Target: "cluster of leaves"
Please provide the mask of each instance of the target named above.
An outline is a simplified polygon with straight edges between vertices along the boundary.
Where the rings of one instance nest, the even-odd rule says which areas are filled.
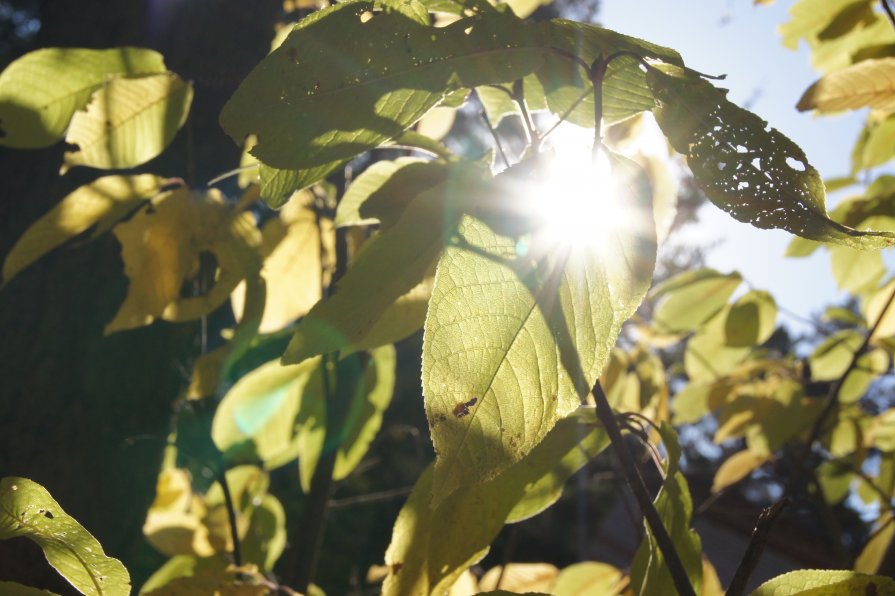
[[[745,435],[749,450],[719,472],[715,488],[725,487],[768,461],[788,442],[817,439],[841,461],[871,448],[890,455],[889,412],[864,427],[847,410],[889,365],[886,288],[868,298],[866,326],[879,347],[870,352],[858,331],[848,331],[819,348],[806,366],[760,349],[775,328],[776,307],[769,293],[752,291],[727,304],[742,279],[712,271],[690,272],[651,289],[656,315],[632,349],[613,349],[621,329],[650,291],[658,244],[667,232],[668,197],[656,172],[595,142],[613,177],[598,197],[624,210],[630,225],[594,228],[597,244],[556,237],[532,212],[538,199],[523,198],[556,163],[529,112],[546,111],[562,121],[597,129],[651,110],[671,145],[685,156],[697,182],[714,204],[742,221],[865,255],[895,243],[881,213],[891,213],[880,192],[827,215],[822,181],[799,147],[755,115],[727,101],[724,91],[686,67],[677,52],[595,26],[561,20],[528,23],[507,7],[479,1],[355,0],[320,9],[276,37],[271,53],[251,72],[220,114],[222,127],[246,152],[239,172],[244,194],[233,199],[150,174],[105,176],[74,191],[24,233],[3,264],[4,284],[47,252],[71,241],[113,232],[120,243],[130,290],[106,333],[148,325],[158,318],[175,322],[203,318],[231,301],[237,322],[223,346],[198,358],[184,400],[210,399],[216,408],[210,434],[218,453],[218,483],[198,492],[171,443],[143,529],[149,543],[171,559],[142,587],[142,593],[265,593],[278,589],[270,574],[285,545],[285,508],[268,490],[270,471],[297,462],[301,488],[312,496],[356,471],[380,427],[395,385],[395,343],[424,327],[423,396],[436,459],[420,477],[396,521],[382,576],[385,595],[512,589],[556,592],[720,593],[720,585],[690,524],[693,502],[679,465],[680,447],[668,415],[684,423],[718,411],[718,441]],[[80,149],[66,155],[63,168],[132,169],[162,152],[187,117],[192,92],[152,51],[124,48],[113,50],[39,50],[16,61],[0,75],[0,144],[38,148],[64,139]],[[509,564],[476,580],[469,574],[503,526],[535,516],[559,499],[564,482],[609,445],[624,454],[610,406],[632,431],[634,416],[649,426],[634,434],[664,446],[663,485],[653,504],[659,523],[650,522],[628,573],[597,562],[525,572]],[[0,485],[0,538],[22,534],[36,539],[59,572],[84,593],[127,592],[127,575],[113,560],[82,555],[100,550],[82,528],[55,534],[31,510],[61,524],[62,510],[34,483],[13,478]],[[487,162],[457,157],[431,136],[433,110],[456,111],[475,91],[491,120],[519,115],[533,141],[523,160],[494,176]],[[798,594],[823,585],[825,590],[895,590],[890,579],[844,572],[796,572],[771,581],[754,594]],[[236,364],[260,332],[291,336],[282,360],[265,363],[227,387]],[[383,146],[408,148],[422,156],[377,161],[342,191],[325,180],[359,155]],[[664,370],[654,348],[686,338],[687,387],[670,402]],[[832,398],[841,424],[831,431],[817,424],[830,415],[814,407],[803,383],[840,379]],[[883,276],[857,278],[844,269],[848,287],[880,285]],[[53,559],[60,547],[75,555],[79,569]],[[115,566],[115,591],[81,576],[112,578]]]

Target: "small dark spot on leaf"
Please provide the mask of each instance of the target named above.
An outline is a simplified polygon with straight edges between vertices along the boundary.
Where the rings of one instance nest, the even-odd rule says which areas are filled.
[[[46,518],[51,519],[55,518],[54,517],[53,515],[50,511],[46,510],[48,511],[44,511],[43,514]]]
[[[391,564],[391,570],[393,574],[397,574],[401,569],[403,567],[403,563],[398,562]]]
[[[456,405],[453,411],[453,415],[458,418],[461,418],[465,416],[469,415],[471,406],[472,407],[477,403],[478,399],[477,397],[473,397],[472,399],[467,402],[462,402]]]

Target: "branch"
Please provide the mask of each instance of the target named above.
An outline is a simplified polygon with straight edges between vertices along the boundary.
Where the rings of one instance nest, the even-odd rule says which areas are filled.
[[[219,472],[218,480],[222,488],[226,507],[233,545],[233,562],[236,567],[243,567],[243,562],[240,540],[238,533],[237,520],[235,508],[228,482],[226,478],[226,469],[222,466]]]
[[[893,27],[895,27],[895,15],[892,8],[889,4],[888,0],[881,0],[881,4],[888,17],[890,22],[892,23]]]
[[[682,596],[695,596],[694,590],[678,553],[647,491],[645,484],[637,466],[624,440],[607,397],[598,379],[592,390],[595,399],[597,415],[609,435],[612,446],[620,462],[627,483],[638,502],[641,511],[655,538],[672,578],[678,594]]]
[[[488,117],[483,104],[477,93],[473,92],[482,107],[480,114],[482,119],[485,123],[494,140],[499,153],[506,167],[509,168],[510,164],[495,129],[494,128]]]
[[[750,542],[727,591],[725,596],[742,596],[745,590],[750,577],[758,563],[770,530],[776,519],[789,502],[789,498],[785,497],[763,510],[756,523]]]

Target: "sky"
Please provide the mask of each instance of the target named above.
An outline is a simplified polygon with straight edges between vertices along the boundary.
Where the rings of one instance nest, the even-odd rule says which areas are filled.
[[[803,92],[818,76],[810,67],[810,55],[804,42],[797,52],[782,47],[777,28],[788,19],[787,11],[794,2],[779,0],[771,6],[753,6],[752,0],[602,0],[599,15],[601,25],[619,32],[671,47],[679,52],[687,65],[707,74],[727,74],[727,79],[715,84],[729,89],[731,100],[752,110],[801,146],[811,162],[826,179],[846,175],[850,168],[850,151],[863,123],[863,114],[854,112],[839,116],[818,118],[809,113],[799,113],[794,106]],[[753,287],[770,291],[782,307],[803,315],[818,312],[844,295],[839,292],[830,272],[829,255],[823,250],[808,258],[792,259],[782,257],[791,236],[780,230],[761,230],[741,223],[709,204],[700,213],[701,223],[686,232],[696,241],[707,243],[719,239],[721,244],[709,252],[707,265],[723,271],[738,270]],[[828,209],[843,196],[828,197]],[[794,320],[782,315],[781,322],[793,324]]]

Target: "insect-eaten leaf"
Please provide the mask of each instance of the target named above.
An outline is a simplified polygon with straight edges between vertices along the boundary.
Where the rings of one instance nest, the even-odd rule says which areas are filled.
[[[479,191],[472,211],[487,214],[488,225],[468,215],[461,224],[457,241],[449,246],[440,260],[425,328],[423,356],[423,386],[427,415],[437,455],[433,496],[437,503],[461,486],[485,482],[522,458],[545,437],[556,421],[574,410],[588,392],[607,359],[622,323],[633,314],[649,287],[657,250],[650,189],[641,170],[622,158],[616,158],[617,190],[631,217],[626,224],[604,229],[594,244],[585,236],[572,238],[534,232],[520,238],[497,234],[490,226],[503,229],[495,207],[513,204],[508,197],[522,199],[519,183],[530,190],[532,182],[510,170]],[[457,404],[467,404],[475,398],[468,415],[457,416]],[[523,213],[520,222],[532,218]]]
[[[99,542],[73,518],[66,514],[45,488],[27,478],[7,477],[0,480],[0,540],[25,536],[39,545],[50,564],[74,587],[83,594],[90,596],[128,596],[131,590],[130,579],[127,571],[120,561],[105,555]]]
[[[258,233],[250,214],[234,214],[215,189],[203,194],[180,189],[157,197],[150,209],[143,210],[113,230],[122,246],[122,256],[130,283],[127,296],[113,319],[105,328],[106,334],[150,324],[158,316],[170,321],[184,321],[201,317],[224,303],[241,280],[256,273],[261,265],[253,247],[259,243]],[[211,287],[197,296],[181,297],[181,290],[186,282],[201,273],[203,257],[213,263],[215,273]]]
[[[75,112],[86,105],[92,93],[111,77],[137,77],[165,73],[166,69],[161,55],[153,50],[128,47],[101,50],[74,48],[44,48],[29,53],[9,64],[0,75],[0,145],[23,149],[47,147],[62,139]]]
[[[867,232],[855,230],[830,219],[826,211],[824,186],[819,173],[810,165],[804,152],[793,142],[754,114],[727,101],[725,91],[680,68],[664,65],[655,65],[648,70],[647,79],[660,104],[653,113],[674,148],[685,156],[698,184],[712,202],[738,220],[764,229],[780,228],[802,237],[823,242],[832,242],[856,248],[880,248],[895,245],[895,234],[888,232]]]
[[[66,134],[66,142],[78,146],[78,151],[66,152],[61,174],[74,166],[80,165],[103,169],[120,169],[138,166],[159,155],[170,143],[187,118],[192,99],[192,85],[170,72],[136,79],[114,78],[107,81],[95,91],[85,111],[76,112]]]

